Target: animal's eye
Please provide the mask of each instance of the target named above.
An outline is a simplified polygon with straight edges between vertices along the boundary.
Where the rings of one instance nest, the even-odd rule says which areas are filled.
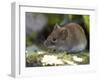
[[[56,38],[53,38],[53,41],[56,41]]]

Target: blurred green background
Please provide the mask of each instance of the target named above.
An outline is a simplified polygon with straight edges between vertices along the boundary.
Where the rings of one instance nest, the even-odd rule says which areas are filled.
[[[34,31],[30,34],[28,35],[26,32],[26,47],[29,46],[33,45],[34,44],[39,44],[37,43],[42,44],[43,42],[48,36],[52,31],[54,27],[54,26],[56,23],[63,27],[64,25],[69,23],[72,22],[78,23],[78,24],[82,26],[85,32],[88,42],[87,48],[89,49],[89,36],[90,28],[89,21],[90,23],[89,19],[89,15],[79,15],[65,14],[53,14],[39,13],[32,13],[33,17],[34,20],[34,17],[38,17],[39,15],[44,14],[42,16],[46,18],[46,20],[47,20],[45,25],[42,27],[41,31],[37,31],[37,32]],[[35,22],[34,24],[31,26],[34,26]],[[27,29],[26,27],[26,31],[27,33]]]

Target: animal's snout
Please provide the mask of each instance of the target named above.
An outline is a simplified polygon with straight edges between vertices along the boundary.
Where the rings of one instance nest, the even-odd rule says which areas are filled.
[[[47,47],[53,45],[55,45],[55,43],[47,40],[45,41],[44,42],[44,46]]]

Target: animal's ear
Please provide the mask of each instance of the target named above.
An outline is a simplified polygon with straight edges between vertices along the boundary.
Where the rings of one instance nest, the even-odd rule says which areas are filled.
[[[61,32],[62,38],[65,39],[68,37],[68,33],[67,29],[62,29]]]
[[[67,29],[63,29],[62,28],[61,33],[65,34],[69,34],[68,33]]]
[[[53,30],[60,29],[61,27],[56,23]]]

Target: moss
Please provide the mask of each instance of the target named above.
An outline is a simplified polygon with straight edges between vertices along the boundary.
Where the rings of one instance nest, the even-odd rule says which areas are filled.
[[[29,64],[33,64],[31,63],[35,64],[33,63],[38,64],[40,64],[36,66],[39,66],[41,64],[42,65],[41,61],[44,55],[52,55],[57,56],[58,59],[71,61],[77,63],[79,65],[83,64],[81,65],[85,64],[89,64],[90,63],[89,60],[90,62],[89,57],[89,52],[87,51],[76,53],[67,53],[66,51],[64,52],[53,52],[51,53],[47,52],[43,54],[38,54],[38,52],[34,52],[28,53],[26,55],[26,62]],[[76,56],[82,59],[84,60],[81,62],[77,62],[73,61],[73,56]],[[64,64],[67,65],[69,64]]]
[[[34,53],[26,53],[29,55],[26,55],[26,60],[29,64],[30,63],[38,62],[40,57],[38,54],[33,52]]]

